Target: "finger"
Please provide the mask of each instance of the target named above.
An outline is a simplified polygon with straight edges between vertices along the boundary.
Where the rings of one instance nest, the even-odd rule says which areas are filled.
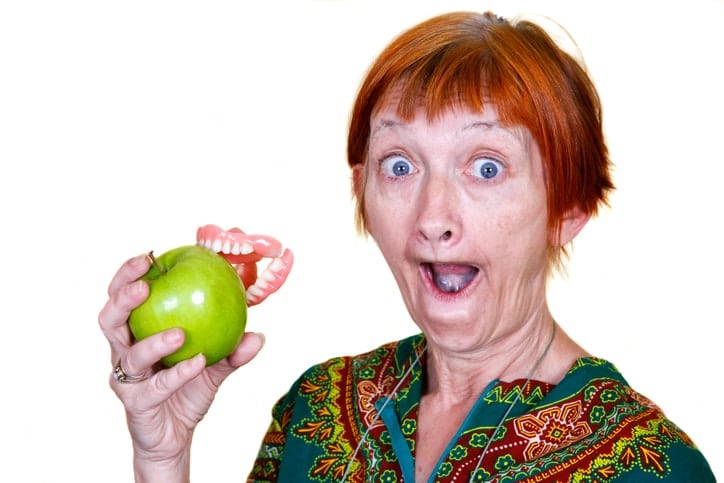
[[[230,364],[235,367],[239,367],[246,364],[254,358],[260,351],[263,347],[266,339],[262,333],[246,332],[240,343],[234,351],[229,357]]]
[[[147,298],[149,291],[147,284],[143,281],[137,281],[121,287],[111,295],[99,314],[98,323],[112,348],[112,362],[132,345],[133,339],[127,321],[131,311]]]
[[[127,411],[145,410],[156,406],[167,400],[175,393],[202,373],[205,367],[205,358],[202,353],[187,360],[180,362],[174,366],[160,371],[140,384],[114,384],[114,389],[123,401]]]
[[[133,257],[127,260],[118,270],[111,281],[108,288],[108,295],[111,296],[122,287],[136,280],[146,273],[150,267],[150,261],[148,255],[143,254]]]
[[[232,373],[237,369],[252,360],[260,351],[264,344],[265,340],[264,335],[260,333],[246,332],[240,343],[231,355],[209,368],[209,374],[214,384],[219,385]]]
[[[127,320],[131,310],[142,303],[148,295],[148,288],[145,282],[136,280],[147,271],[150,263],[147,256],[140,255],[127,260],[117,271],[108,287],[109,298],[99,314],[98,322],[112,349],[111,358],[114,364],[118,354],[122,353],[132,344],[132,337],[127,326]]]
[[[177,328],[173,328],[148,337],[134,344],[123,356],[119,358],[121,366],[127,374],[134,375],[150,375],[153,371],[152,367],[158,363],[160,359],[177,351],[183,344],[185,335],[182,329]]]

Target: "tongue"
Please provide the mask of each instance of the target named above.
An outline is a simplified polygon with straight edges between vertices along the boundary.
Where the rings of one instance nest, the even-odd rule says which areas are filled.
[[[477,273],[478,269],[468,265],[444,264],[430,264],[432,277],[437,287],[442,291],[449,293],[458,292],[467,286]]]

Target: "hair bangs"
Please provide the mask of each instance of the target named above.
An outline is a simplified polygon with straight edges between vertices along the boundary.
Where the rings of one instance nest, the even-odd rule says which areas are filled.
[[[600,204],[607,204],[607,195],[614,187],[610,172],[611,164],[603,133],[600,99],[583,63],[561,48],[541,26],[525,20],[510,22],[489,12],[482,14],[459,12],[435,17],[412,28],[393,40],[375,61],[359,89],[351,115],[348,134],[347,161],[352,168],[365,163],[370,133],[370,120],[375,110],[386,104],[395,105],[400,118],[409,122],[422,110],[430,122],[450,110],[468,110],[482,113],[487,106],[494,107],[501,125],[526,127],[536,143],[541,155],[547,195],[548,221],[551,234],[555,235],[568,212],[577,208],[590,215],[595,215]],[[358,176],[355,186],[358,228],[364,229],[364,176]],[[565,247],[551,245],[550,262],[558,266],[566,252]]]
[[[498,115],[502,123],[509,125],[524,125],[528,128],[535,121],[534,108],[518,74],[505,60],[495,56],[490,50],[480,51],[478,45],[471,44],[453,45],[444,51],[424,58],[396,76],[397,77],[386,85],[395,85],[399,89],[390,89],[382,95],[380,105],[389,100],[393,90],[397,93],[397,113],[403,119],[409,122],[414,117],[418,109],[423,108],[428,119],[433,120],[449,110],[466,109],[482,113],[486,104],[495,106]]]

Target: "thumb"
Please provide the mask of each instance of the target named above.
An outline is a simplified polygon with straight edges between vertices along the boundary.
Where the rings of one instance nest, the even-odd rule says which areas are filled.
[[[240,343],[234,351],[228,358],[230,365],[236,368],[246,364],[254,358],[260,351],[264,345],[265,341],[265,337],[262,333],[250,332],[244,333],[244,335]]]
[[[236,349],[228,357],[209,367],[207,369],[213,383],[219,385],[232,373],[237,369],[252,360],[259,352],[263,346],[265,338],[261,333],[246,332]]]

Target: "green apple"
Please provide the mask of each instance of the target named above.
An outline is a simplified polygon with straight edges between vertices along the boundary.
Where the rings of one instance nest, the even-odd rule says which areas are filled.
[[[129,327],[137,341],[173,327],[181,328],[185,334],[184,344],[179,350],[163,358],[161,363],[170,366],[201,353],[205,354],[207,366],[213,364],[227,356],[235,349],[243,336],[247,317],[247,305],[244,287],[239,276],[230,263],[218,254],[207,248],[194,244],[173,249],[155,258],[150,254],[153,264],[147,273],[141,278],[147,282],[150,290],[148,298],[129,315]]]

